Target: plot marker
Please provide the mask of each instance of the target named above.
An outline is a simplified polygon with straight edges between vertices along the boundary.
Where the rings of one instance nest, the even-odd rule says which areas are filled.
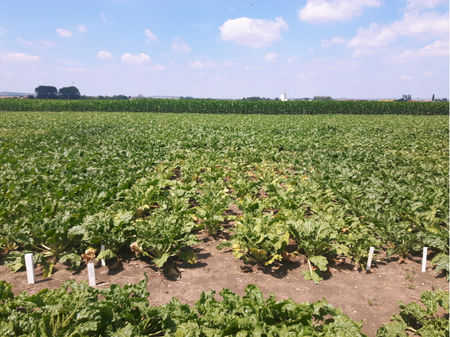
[[[422,268],[422,273],[426,271],[426,267],[427,253],[427,247],[424,247],[423,250]]]
[[[366,270],[367,272],[370,269],[373,257],[374,251],[374,247],[370,247],[370,249],[367,263]]]
[[[102,267],[106,266],[105,259],[101,259],[101,263]],[[103,244],[101,244],[101,251],[104,251],[105,249],[105,245]]]
[[[33,259],[33,255],[32,253],[28,253],[26,254],[25,255],[25,261],[27,274],[28,284],[34,284],[35,282],[34,263]]]
[[[94,265],[93,263],[89,263],[87,264],[88,270],[89,282],[89,286],[93,287],[96,286],[95,274],[95,270]]]

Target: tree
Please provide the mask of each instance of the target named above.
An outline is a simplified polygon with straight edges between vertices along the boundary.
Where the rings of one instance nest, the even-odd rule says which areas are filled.
[[[332,97],[328,96],[314,96],[313,100],[316,101],[331,100],[332,100]]]
[[[262,98],[258,96],[251,96],[253,97],[249,97],[245,98],[245,97],[241,100],[256,101],[263,101],[270,100],[270,98],[268,98],[262,97]]]
[[[36,98],[41,99],[56,99],[58,91],[57,91],[56,87],[52,86],[44,86],[42,85],[35,88],[35,90]]]
[[[65,99],[79,99],[80,97],[80,93],[78,89],[74,86],[69,86],[71,87],[64,87],[59,89],[59,94],[60,98]]]
[[[127,99],[131,98],[126,96],[122,94],[120,95],[114,95],[112,98],[112,99],[117,100],[129,100]]]
[[[435,94],[433,94],[432,96],[432,100],[434,103],[435,99]]]

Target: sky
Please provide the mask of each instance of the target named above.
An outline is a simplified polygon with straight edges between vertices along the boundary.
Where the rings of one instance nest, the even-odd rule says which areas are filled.
[[[449,2],[445,0],[274,0],[270,1],[254,0],[86,0],[68,1],[2,0],[0,15],[0,91],[33,93],[38,85],[50,85],[58,88],[76,86],[82,95],[173,96],[191,96],[201,98],[226,98],[237,99],[254,96],[274,98],[285,92],[288,98],[300,98],[321,95],[337,98],[401,98],[403,94],[411,94],[412,98],[449,98]]]

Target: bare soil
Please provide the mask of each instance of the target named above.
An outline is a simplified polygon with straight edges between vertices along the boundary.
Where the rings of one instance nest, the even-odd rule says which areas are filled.
[[[158,306],[168,302],[173,297],[178,297],[182,303],[193,305],[199,298],[201,291],[214,290],[218,292],[224,288],[228,288],[241,296],[245,294],[244,289],[249,284],[256,284],[267,298],[270,293],[275,293],[277,300],[291,298],[298,303],[307,301],[314,302],[324,298],[336,307],[342,308],[343,312],[354,320],[363,322],[363,332],[369,336],[375,336],[377,328],[390,321],[390,316],[399,311],[397,300],[407,303],[419,300],[421,291],[438,289],[449,290],[448,283],[443,275],[434,273],[429,264],[429,255],[426,273],[421,273],[421,256],[410,255],[404,264],[399,264],[396,255],[386,260],[384,251],[377,251],[370,271],[356,271],[352,262],[344,259],[336,259],[331,262],[329,271],[324,274],[324,280],[317,285],[312,281],[306,281],[301,272],[308,269],[308,265],[301,256],[295,256],[290,263],[283,263],[273,267],[262,268],[255,266],[246,269],[243,262],[236,259],[229,250],[217,251],[216,246],[228,233],[224,233],[215,238],[210,237],[201,232],[198,237],[203,241],[194,248],[199,262],[193,266],[181,261],[173,261],[173,268],[164,272],[159,269],[147,259],[138,259],[131,255],[125,257],[119,270],[113,271],[98,264],[96,268],[96,279],[97,287],[107,287],[111,284],[136,283],[143,279],[146,272],[149,279],[147,288],[150,293],[149,301],[151,305]],[[12,274],[6,266],[0,266],[0,278],[14,285],[13,291],[16,295],[23,291],[34,294],[45,288],[53,289],[59,287],[61,283],[71,278],[77,281],[88,280],[86,265],[77,272],[71,272],[66,265],[56,264],[53,275],[49,278],[43,279],[41,269],[36,269],[36,284],[28,285],[25,270]]]

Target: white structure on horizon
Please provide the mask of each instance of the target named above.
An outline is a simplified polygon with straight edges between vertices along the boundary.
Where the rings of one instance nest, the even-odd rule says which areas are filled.
[[[287,101],[288,100],[287,97],[286,93],[284,91],[281,95],[280,99],[282,100],[280,101]]]

